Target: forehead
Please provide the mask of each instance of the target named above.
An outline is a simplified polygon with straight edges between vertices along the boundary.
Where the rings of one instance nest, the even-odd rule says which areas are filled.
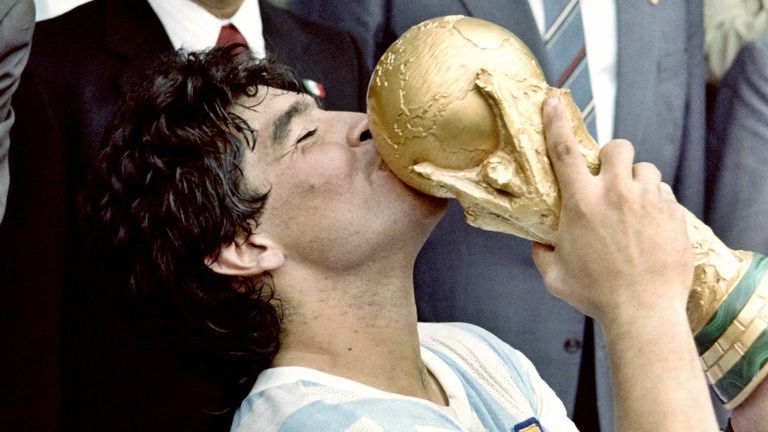
[[[251,97],[241,97],[233,108],[232,111],[246,120],[250,126],[260,132],[259,136],[264,136],[264,132],[270,131],[276,126],[283,126],[295,117],[317,107],[316,103],[312,97],[308,95],[270,87],[259,86],[256,95]]]

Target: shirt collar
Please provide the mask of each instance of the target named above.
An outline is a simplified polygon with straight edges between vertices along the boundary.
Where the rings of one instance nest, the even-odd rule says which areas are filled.
[[[204,8],[192,0],[147,0],[160,20],[174,48],[179,49],[198,50],[210,48],[215,45],[222,26],[231,23],[240,31],[251,49],[259,56],[264,56],[266,52],[263,34],[263,28],[259,6],[259,0],[244,0],[237,12],[229,19],[221,19],[211,14]]]

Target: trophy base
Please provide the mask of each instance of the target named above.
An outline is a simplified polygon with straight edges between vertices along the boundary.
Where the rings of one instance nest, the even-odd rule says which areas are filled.
[[[768,376],[768,362],[765,362],[762,368],[742,390],[731,400],[723,404],[725,409],[732,410],[741,404]]]
[[[701,362],[709,382],[727,409],[732,409],[740,404],[768,375],[768,257],[754,253],[747,269],[703,328],[694,335]]]

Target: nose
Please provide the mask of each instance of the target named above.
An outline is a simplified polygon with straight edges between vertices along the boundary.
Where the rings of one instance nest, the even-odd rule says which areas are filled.
[[[349,126],[347,134],[347,142],[352,147],[358,147],[367,143],[371,142],[372,138],[370,131],[369,132],[368,120],[366,115],[362,113],[350,113],[350,117]]]

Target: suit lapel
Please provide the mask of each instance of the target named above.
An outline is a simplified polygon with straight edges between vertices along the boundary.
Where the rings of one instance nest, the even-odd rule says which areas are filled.
[[[125,58],[126,66],[117,77],[117,84],[124,94],[129,90],[132,83],[143,75],[158,58],[162,54],[172,51],[173,47],[161,23],[147,2],[143,0],[126,2],[122,0],[107,0],[106,15],[106,36],[105,45],[106,49]]]
[[[292,17],[287,13],[272,5],[267,1],[263,0],[259,2],[262,20],[266,51],[272,55],[279,59],[288,58],[288,59],[301,58],[305,56],[315,56],[319,53],[313,52],[305,52],[307,45],[307,37],[303,32],[294,31],[297,25],[291,22]]]
[[[549,80],[549,64],[544,44],[527,0],[460,0],[470,15],[479,18],[490,21],[502,26],[511,31],[526,44],[536,58]],[[513,12],[508,12],[510,8],[514,8]]]
[[[643,130],[646,124],[645,119],[653,109],[653,91],[657,74],[658,60],[658,45],[659,34],[657,13],[661,9],[643,1],[617,1],[617,34],[618,42],[617,65],[617,94],[615,112],[614,136],[629,138],[637,142],[642,142]]]
[[[279,30],[275,25],[271,24],[276,21],[275,14],[268,2],[264,1],[259,1],[259,4],[262,22],[262,30],[265,42],[265,49],[268,55],[274,55],[276,48],[274,41],[279,39],[280,35],[278,34]]]

